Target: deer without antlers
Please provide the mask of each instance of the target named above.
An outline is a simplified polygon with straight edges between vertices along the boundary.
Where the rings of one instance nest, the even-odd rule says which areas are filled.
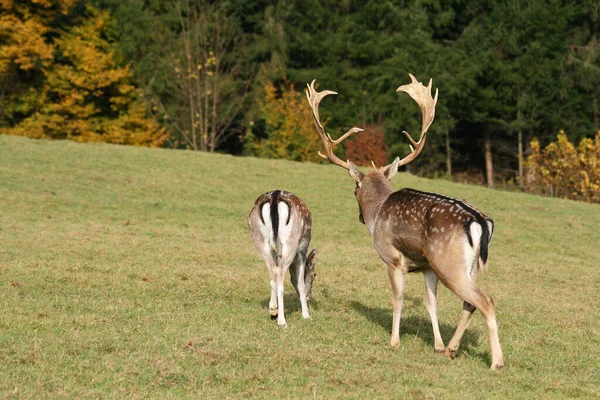
[[[283,298],[285,273],[289,268],[292,283],[299,295],[301,304],[303,318],[310,318],[307,301],[310,299],[313,281],[316,276],[315,267],[318,255],[317,250],[313,249],[307,258],[307,251],[310,243],[312,225],[311,214],[305,203],[299,198],[293,194],[285,191],[275,190],[259,196],[249,215],[248,220],[250,234],[256,248],[265,261],[270,277],[271,295],[269,304],[271,319],[277,319],[278,325],[286,327]]]
[[[436,352],[444,352],[454,359],[465,330],[475,309],[479,309],[487,322],[493,369],[503,368],[504,360],[500,344],[493,300],[475,285],[477,270],[487,268],[488,248],[493,232],[493,221],[464,200],[454,199],[433,193],[426,193],[411,189],[392,191],[389,181],[397,172],[398,168],[414,160],[424,148],[427,131],[434,118],[438,92],[431,96],[431,79],[427,88],[410,73],[411,83],[400,87],[396,90],[407,93],[419,104],[422,115],[422,126],[419,140],[415,141],[408,133],[404,132],[410,143],[411,152],[401,160],[398,156],[391,164],[378,168],[373,165],[375,171],[367,174],[362,173],[351,161],[342,161],[333,152],[334,147],[349,136],[363,130],[355,126],[335,141],[325,132],[319,118],[318,105],[325,96],[337,93],[327,90],[318,93],[314,88],[315,81],[308,85],[307,96],[312,109],[316,128],[325,148],[325,154],[319,153],[324,158],[348,170],[350,175],[356,182],[355,194],[359,207],[359,220],[366,225],[372,236],[374,247],[386,265],[392,289],[393,322],[390,345],[394,347],[399,345],[399,331],[404,289],[404,275],[409,272],[422,271],[425,282],[425,304],[431,318]],[[455,333],[446,348],[441,337],[437,317],[436,306],[437,286],[439,280],[463,300],[463,310]]]

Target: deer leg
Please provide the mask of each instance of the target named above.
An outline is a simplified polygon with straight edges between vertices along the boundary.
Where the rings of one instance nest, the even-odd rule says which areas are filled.
[[[484,307],[479,308],[486,320],[486,324],[488,328],[489,342],[492,358],[491,370],[498,370],[504,368],[504,360],[499,338],[498,327],[496,317],[495,303],[492,298],[487,296],[485,293],[478,289],[477,290],[481,292],[484,299],[486,300],[487,306],[484,312]]]
[[[447,354],[450,358],[454,359],[460,344],[461,339],[469,324],[472,315],[476,308],[471,304],[464,300],[463,306],[463,310],[461,314],[459,322],[456,330],[448,345]]]
[[[294,261],[289,267],[291,281],[293,286],[298,294],[301,302],[303,315],[304,318],[311,318],[308,314],[306,282],[304,281],[304,277],[307,266],[306,262],[307,262],[306,256],[301,253],[303,252],[298,252]],[[300,287],[301,284],[302,290]]]
[[[277,287],[277,275],[276,270],[270,271],[270,280],[271,294],[269,304],[269,308],[271,320],[277,319],[278,315]]]
[[[268,270],[269,276],[269,280],[271,291],[269,303],[269,309],[271,320],[277,319],[278,314],[277,291],[276,280],[277,272],[277,268],[269,252],[266,253],[268,254],[264,256],[265,262]]]
[[[284,311],[284,302],[283,297],[284,291],[284,287],[285,269],[279,266],[277,267],[275,281],[276,286],[277,306],[277,324],[283,327],[287,327]]]
[[[305,275],[306,261],[306,257],[300,253],[297,256],[294,262],[297,275],[297,289],[300,299],[302,311],[302,317],[305,319],[309,319],[310,317],[307,301],[306,289],[304,277]]]
[[[436,308],[438,279],[432,270],[427,270],[424,272],[425,290],[425,305],[430,315],[434,337],[434,348],[437,353],[445,353],[445,347],[441,335],[437,315],[437,306]]]
[[[448,345],[447,354],[450,358],[454,359],[460,344],[461,339],[469,324],[473,313],[477,309],[474,305],[464,300],[463,305],[463,309],[455,332]],[[474,286],[475,284],[477,268],[474,261],[469,272],[468,273],[470,280],[466,279],[465,280],[469,286]]]
[[[284,287],[285,275],[290,265],[293,261],[295,253],[289,251],[284,247],[281,252],[281,256],[278,256],[278,265],[276,269],[276,288],[277,298],[278,312],[277,321],[278,325],[283,327],[287,327],[284,311],[284,301],[283,297],[284,293]]]
[[[404,271],[395,264],[389,264],[387,269],[392,289],[392,302],[393,316],[391,337],[390,344],[393,347],[398,347],[400,340],[400,323],[404,291]]]
[[[472,283],[470,285],[466,285],[455,288],[449,287],[465,301],[459,325],[455,334],[448,345],[449,354],[452,356],[452,352],[456,353],[463,333],[467,326],[475,307],[481,312],[485,319],[488,330],[489,342],[492,360],[491,370],[495,370],[503,368],[504,364],[504,359],[499,340],[498,327],[496,319],[495,306],[493,299],[486,294]]]

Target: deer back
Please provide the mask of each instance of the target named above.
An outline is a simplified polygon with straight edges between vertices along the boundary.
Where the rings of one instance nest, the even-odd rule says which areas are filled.
[[[434,259],[447,257],[451,252],[453,248],[457,251],[462,251],[464,246],[468,246],[475,251],[479,251],[479,264],[483,269],[486,265],[488,256],[488,246],[492,237],[494,225],[492,219],[488,217],[464,200],[446,197],[438,194],[423,192],[411,189],[403,189],[393,193],[384,201],[378,214],[373,237],[375,243],[386,243],[392,245],[405,256],[417,263],[423,261],[430,261]],[[461,241],[463,246],[457,246]]]

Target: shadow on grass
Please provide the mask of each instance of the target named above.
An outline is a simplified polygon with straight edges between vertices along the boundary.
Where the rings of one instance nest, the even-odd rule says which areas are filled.
[[[414,316],[401,316],[400,329],[401,341],[403,335],[407,335],[416,336],[433,349],[434,342],[433,331],[429,317],[425,318]],[[392,311],[391,307],[387,308],[377,307],[369,307],[357,301],[350,301],[350,306],[360,314],[373,323],[379,325],[391,334],[392,318]],[[476,351],[475,347],[479,341],[479,334],[467,328],[461,340],[458,355],[459,356],[462,351],[471,357],[480,359],[489,365],[491,361],[489,354]],[[440,331],[445,344],[447,345],[454,332],[457,327],[448,324],[440,323]],[[408,299],[412,304],[421,303],[422,306],[422,301],[405,295],[405,306]],[[457,314],[457,322],[460,314]],[[477,317],[475,313],[473,317]]]

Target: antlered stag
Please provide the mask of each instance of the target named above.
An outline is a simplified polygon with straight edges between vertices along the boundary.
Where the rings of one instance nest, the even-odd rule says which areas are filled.
[[[270,279],[271,293],[269,304],[271,319],[277,319],[278,326],[287,326],[284,311],[284,303],[283,299],[285,274],[289,268],[292,283],[299,295],[301,304],[303,318],[310,318],[307,302],[310,298],[313,280],[316,276],[315,267],[318,254],[314,248],[307,258],[307,252],[311,237],[312,220],[310,211],[302,200],[293,194],[285,191],[275,190],[259,196],[248,217],[249,230],[253,243],[267,265]]]
[[[406,132],[412,152],[401,160],[398,156],[391,164],[378,168],[373,172],[364,175],[350,160],[344,162],[333,153],[333,148],[351,134],[363,130],[355,126],[335,141],[325,132],[320,122],[318,109],[320,101],[327,95],[336,93],[328,90],[317,92],[314,86],[315,81],[308,85],[307,96],[312,109],[316,128],[325,148],[325,155],[319,152],[320,156],[347,170],[356,183],[355,193],[360,211],[360,221],[366,225],[372,236],[373,246],[386,265],[392,289],[393,322],[390,345],[399,346],[399,329],[406,273],[417,271],[424,273],[425,287],[425,303],[432,322],[436,352],[444,352],[454,359],[465,330],[475,309],[479,309],[487,323],[492,360],[491,369],[503,368],[504,360],[499,340],[494,301],[476,286],[476,270],[487,268],[488,248],[494,229],[493,221],[464,200],[450,198],[437,194],[408,189],[392,192],[389,180],[396,174],[399,167],[408,164],[420,154],[425,144],[427,131],[434,118],[438,92],[431,96],[431,79],[427,88],[410,73],[411,83],[401,86],[396,90],[408,93],[418,104],[422,113],[422,125],[420,139],[416,141]],[[455,333],[446,348],[440,334],[436,309],[436,300],[438,279],[463,300],[463,310]]]

